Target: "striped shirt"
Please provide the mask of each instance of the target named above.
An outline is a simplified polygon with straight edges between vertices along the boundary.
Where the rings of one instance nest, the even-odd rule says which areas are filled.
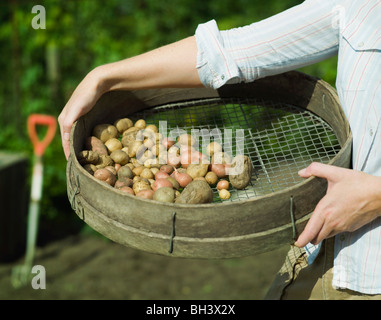
[[[292,70],[318,62],[334,55],[338,55],[336,88],[344,111],[349,121],[353,135],[353,168],[377,176],[381,176],[381,130],[380,126],[381,108],[381,0],[307,0],[301,4],[269,18],[244,27],[221,31],[214,20],[198,26],[196,33],[198,49],[197,66],[200,78],[204,85],[214,88],[227,84],[253,81],[260,78]],[[333,286],[339,288],[345,288],[368,294],[381,294],[381,217],[354,232],[341,234],[335,237],[335,252]],[[309,252],[320,247],[309,245]]]

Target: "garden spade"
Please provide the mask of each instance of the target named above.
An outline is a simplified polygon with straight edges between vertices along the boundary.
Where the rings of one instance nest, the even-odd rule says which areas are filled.
[[[24,264],[15,267],[12,271],[12,283],[15,288],[25,286],[28,282],[31,272],[35,253],[35,249],[38,230],[39,214],[39,207],[42,196],[43,176],[43,156],[46,149],[49,145],[54,137],[57,125],[56,120],[53,116],[37,114],[33,114],[28,117],[27,126],[29,136],[34,148],[33,169],[30,200],[29,206],[27,226],[27,236],[25,260]],[[47,126],[47,130],[44,138],[40,140],[37,133],[36,126]]]

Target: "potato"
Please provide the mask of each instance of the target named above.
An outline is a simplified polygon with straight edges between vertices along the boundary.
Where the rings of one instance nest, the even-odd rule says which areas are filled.
[[[146,126],[146,121],[143,119],[138,119],[140,120],[136,121],[134,126],[137,128],[142,129],[144,129]]]
[[[96,137],[94,136],[90,136],[92,137],[87,138],[85,145],[85,149],[97,152],[100,155],[108,155],[108,152],[106,147],[102,141]]]
[[[140,176],[140,175],[143,171],[143,170],[147,169],[143,166],[138,166],[140,167],[136,167],[132,170],[133,172],[136,176]]]
[[[133,187],[132,187],[135,194],[138,194],[140,191],[145,190],[150,190],[152,189],[149,182],[142,180],[134,182]]]
[[[165,147],[161,144],[155,144],[150,150],[152,151],[153,155],[158,156],[165,153],[163,152],[167,152],[166,151]]]
[[[185,172],[180,172],[180,169],[179,169],[173,173],[173,176],[176,180],[179,183],[180,187],[184,188],[185,187],[193,181],[191,180],[193,180],[191,176]]]
[[[104,168],[100,169],[98,169],[94,174],[94,176],[95,178],[104,182],[111,186],[114,186],[116,182],[116,176],[110,171]]]
[[[166,163],[176,168],[179,168],[181,164],[180,149],[175,146],[173,146],[169,148],[167,155]]]
[[[128,154],[130,158],[138,156],[137,155],[139,150],[143,145],[143,149],[144,147],[143,143],[144,142],[135,140],[134,142],[133,142],[128,146],[129,150],[129,154]]]
[[[210,170],[216,174],[218,178],[225,178],[227,176],[227,172],[226,167],[224,164],[211,164],[210,166]]]
[[[107,155],[101,155],[99,158],[99,160],[96,165],[96,166],[98,169],[107,167],[108,166],[113,166],[114,164],[114,163],[111,157]]]
[[[226,180],[220,180],[217,184],[216,188],[218,189],[216,190],[220,190],[224,189],[228,190],[229,188],[229,182]]]
[[[220,191],[219,189],[219,196],[222,200],[226,200],[230,198],[231,196],[230,192],[229,191],[225,189],[221,189]]]
[[[158,129],[156,125],[152,125],[152,124],[147,126],[146,125],[145,130],[149,130],[155,133],[158,133]]]
[[[179,136],[178,141],[178,142],[180,145],[193,146],[196,142],[195,138],[192,135],[188,134],[183,134]]]
[[[118,131],[115,126],[114,126],[110,124],[100,124],[96,126],[95,126],[93,130],[93,135],[99,139],[103,142],[105,142],[110,139],[118,137]]]
[[[173,173],[174,169],[172,166],[168,165],[163,165],[160,167],[160,171],[163,171],[169,174],[169,175]]]
[[[117,180],[114,186],[116,189],[120,189],[124,187],[132,187],[133,185],[133,180],[129,178],[125,178],[121,180]]]
[[[155,158],[151,158],[153,159],[148,159],[144,161],[143,165],[148,168],[153,169],[157,169],[158,171],[161,165],[159,164],[159,160]]]
[[[127,164],[129,161],[130,160],[128,154],[121,150],[114,150],[110,155],[111,159],[115,162],[113,163],[119,164],[123,166]]]
[[[132,126],[134,127],[131,127],[124,132],[123,135],[123,136],[127,135],[131,133],[134,133],[136,135],[141,129],[138,128],[138,127]]]
[[[114,166],[106,166],[105,169],[109,170],[111,172],[116,176],[117,174],[117,172]]]
[[[114,151],[117,150],[121,150],[123,147],[122,143],[116,138],[111,138],[105,142],[105,146],[107,147],[108,151],[110,154]]]
[[[99,155],[98,153],[94,151],[84,150],[85,151],[81,151],[78,155],[78,160],[81,165],[90,164],[97,164],[99,160]]]
[[[167,177],[166,179],[172,183],[174,189],[178,190],[180,187],[180,186],[176,179],[172,177]]]
[[[237,155],[233,160],[231,167],[229,171],[229,178],[231,185],[235,188],[239,190],[246,188],[250,183],[253,170],[253,166],[249,157],[245,155]]]
[[[209,185],[214,185],[216,184],[218,180],[218,175],[217,177],[216,173],[212,172],[208,172],[205,177],[205,178]]]
[[[206,151],[209,156],[213,156],[214,154],[218,152],[222,152],[222,146],[217,142],[212,142],[207,146],[207,150]]]
[[[137,167],[144,166],[135,158],[130,158],[130,164],[132,165],[132,169]]]
[[[117,163],[115,163],[114,166],[116,170],[117,173],[122,166],[121,164]]]
[[[154,177],[153,173],[152,172],[149,168],[145,168],[145,166],[143,170],[140,174],[141,177],[147,179],[153,179]]]
[[[214,164],[230,164],[231,162],[231,158],[229,154],[225,152],[215,152],[212,157],[211,159],[211,163]]]
[[[117,119],[119,120],[115,121],[114,125],[117,129],[120,134],[121,134],[130,128],[133,127],[133,121],[128,118],[124,118],[120,119]]]
[[[175,143],[176,142],[172,139],[173,138],[167,137],[163,139],[162,142],[162,143],[165,148],[165,149],[169,150]]]
[[[132,143],[136,141],[137,136],[138,132],[138,130],[132,131],[133,132],[128,132],[128,129],[123,135],[121,141],[121,142],[124,148],[125,147],[129,148]]]
[[[132,195],[136,195],[135,194],[132,188],[130,187],[125,186],[125,187],[120,188],[119,190],[130,194]]]
[[[146,148],[149,149],[153,148],[155,146],[155,142],[151,139],[149,138],[145,138],[147,139],[144,139],[143,143]]]
[[[126,165],[121,167],[118,172],[118,179],[120,180],[127,179],[133,179],[135,175],[130,167]]]
[[[169,174],[167,172],[163,171],[161,171],[159,170],[155,175],[155,179],[165,179],[169,177]]]
[[[160,170],[158,168],[154,167],[150,168],[150,169],[154,176],[156,175],[156,173]]]
[[[166,178],[156,179],[152,186],[152,189],[155,191],[159,189],[164,187],[168,187],[173,188],[173,184]]]
[[[183,204],[196,204],[211,203],[213,200],[213,192],[211,188],[207,182],[199,180],[194,180],[186,186],[178,198],[176,199],[176,203]]]
[[[153,198],[154,200],[162,202],[168,202],[170,203],[174,202],[175,198],[175,191],[173,188],[167,187],[163,187],[155,191]]]
[[[155,192],[152,190],[147,189],[145,190],[140,191],[135,195],[138,197],[151,200],[153,199],[154,195]]]
[[[208,164],[189,164],[188,168],[187,169],[187,174],[189,174],[192,178],[193,179],[197,177],[205,177],[206,173],[207,174],[209,166]]]

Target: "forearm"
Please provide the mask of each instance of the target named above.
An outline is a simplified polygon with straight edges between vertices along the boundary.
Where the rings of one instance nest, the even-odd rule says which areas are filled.
[[[196,67],[197,59],[197,45],[194,37],[190,37],[137,56],[113,63],[108,64],[98,67],[94,71],[99,82],[99,89],[101,93],[116,90],[131,90],[152,88],[173,87],[198,87],[202,86]]]
[[[197,61],[197,45],[194,37],[190,37],[185,39],[138,56],[98,67],[88,73],[75,90],[58,118],[60,125],[63,147],[67,159],[69,156],[70,150],[69,142],[70,132],[73,124],[77,119],[91,110],[99,98],[106,92],[116,90],[132,90],[152,88],[173,87],[198,87],[202,86],[196,67]]]
[[[264,77],[296,69],[325,59],[337,53],[339,36],[338,29],[334,28],[333,23],[336,14],[333,8],[336,1],[326,0],[322,1],[308,0],[301,4],[264,20],[243,27],[220,31],[215,21],[209,21],[208,23],[199,25],[196,31],[196,36],[200,53],[199,72],[201,79],[205,86],[218,88],[227,83],[251,82]]]

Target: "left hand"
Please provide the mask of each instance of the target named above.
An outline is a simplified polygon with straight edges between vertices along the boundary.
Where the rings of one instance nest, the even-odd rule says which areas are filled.
[[[295,244],[297,247],[304,247],[307,243],[318,244],[323,240],[334,236],[339,233],[347,231],[352,232],[369,223],[381,215],[381,178],[358,171],[317,163],[312,163],[308,168],[299,171],[299,175],[304,178],[308,178],[314,176],[326,179],[328,183],[327,193],[318,204],[304,230],[300,235]]]

